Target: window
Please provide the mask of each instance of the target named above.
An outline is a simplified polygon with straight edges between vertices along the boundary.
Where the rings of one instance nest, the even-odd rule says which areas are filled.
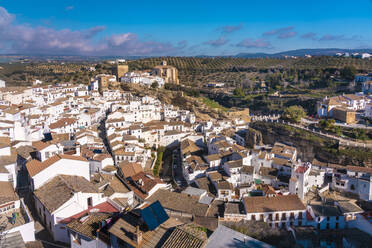
[[[327,221],[331,220],[330,219],[329,215],[327,218]]]
[[[93,205],[92,201],[92,197],[89,197],[87,200],[88,207],[92,207]]]
[[[285,220],[286,218],[286,213],[282,213],[282,220]]]
[[[273,215],[271,214],[269,214],[269,220],[273,220]]]
[[[275,220],[279,220],[279,214],[278,212],[275,216]]]
[[[299,212],[299,217],[297,218],[302,219],[303,217],[303,213],[301,212]]]
[[[260,220],[263,221],[264,221],[264,215],[262,214],[260,214]]]
[[[302,221],[299,221],[298,224],[300,226],[302,226]]]
[[[254,220],[256,220],[256,216],[254,215],[252,215],[252,220],[256,221]]]

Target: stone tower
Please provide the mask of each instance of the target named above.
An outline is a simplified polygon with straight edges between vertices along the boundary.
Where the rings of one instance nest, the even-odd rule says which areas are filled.
[[[127,64],[125,64],[117,62],[116,67],[115,73],[116,72],[117,81],[120,81],[120,78],[124,76],[124,74],[128,72],[129,69]]]

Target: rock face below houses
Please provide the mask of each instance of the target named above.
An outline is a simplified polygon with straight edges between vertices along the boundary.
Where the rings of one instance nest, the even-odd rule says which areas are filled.
[[[253,148],[257,145],[259,146],[263,145],[262,134],[261,132],[257,130],[252,128],[248,128],[246,134],[245,140],[247,147],[252,149]]]
[[[328,138],[317,136],[310,132],[300,129],[277,123],[255,122],[250,124],[250,127],[262,135],[262,142],[265,144],[273,144],[276,142],[280,142],[295,146],[298,152],[298,157],[303,161],[312,161],[314,158],[320,161],[325,162],[346,165],[351,165],[372,167],[372,151],[368,149],[349,147],[343,147],[339,146],[337,141]],[[246,137],[247,145],[250,146],[254,144],[258,144],[253,137],[259,137],[259,134],[251,134],[254,132],[248,131]]]

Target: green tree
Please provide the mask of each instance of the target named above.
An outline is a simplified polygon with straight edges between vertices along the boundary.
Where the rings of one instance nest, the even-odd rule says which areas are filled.
[[[163,155],[165,151],[165,147],[162,147],[162,146],[157,149],[157,159],[154,166],[153,170],[153,174],[156,176],[159,176],[159,173],[162,165]]]
[[[320,128],[326,131],[332,132],[340,136],[341,135],[342,135],[341,127],[335,125],[336,121],[333,119],[329,119],[327,120],[322,120],[319,122]]]
[[[245,94],[242,88],[235,88],[233,93],[234,93],[235,96],[240,97],[244,97],[245,95]]]
[[[292,105],[294,106],[287,107],[284,111],[282,117],[284,119],[293,122],[298,123],[302,120],[300,119],[306,116],[306,112],[305,111],[302,107],[297,105]]]
[[[340,71],[341,77],[348,81],[350,81],[354,80],[355,74],[356,74],[356,70],[355,67],[351,66],[347,66],[345,67]]]
[[[321,128],[324,130],[328,131],[332,131],[334,129],[335,125],[335,120],[333,119],[329,119],[327,120],[321,120],[319,123]]]
[[[157,81],[156,81],[152,83],[151,85],[152,89],[153,87],[154,89],[159,87],[159,85]]]

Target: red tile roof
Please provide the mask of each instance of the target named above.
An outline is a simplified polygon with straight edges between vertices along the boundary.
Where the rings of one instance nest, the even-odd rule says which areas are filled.
[[[246,197],[243,199],[246,213],[259,213],[268,212],[287,211],[302,210],[306,210],[306,208],[297,195],[281,195],[283,196],[269,197],[264,197],[266,196],[261,197],[257,196],[258,197]]]
[[[38,160],[32,160],[27,163],[26,162],[26,167],[29,174],[32,178],[34,176],[43,170],[47,168],[56,162],[62,159],[71,160],[77,160],[81,161],[88,162],[88,160],[82,157],[78,156],[69,155],[65,154],[57,154],[50,158],[42,162],[41,162]]]
[[[88,209],[76,214],[62,220],[58,223],[62,223],[66,224],[70,222],[75,219],[78,219],[85,215],[87,213],[93,211],[91,212],[96,212],[113,213],[120,212],[120,210],[118,209],[110,203],[106,201],[107,202],[104,202],[92,207],[89,207]]]

